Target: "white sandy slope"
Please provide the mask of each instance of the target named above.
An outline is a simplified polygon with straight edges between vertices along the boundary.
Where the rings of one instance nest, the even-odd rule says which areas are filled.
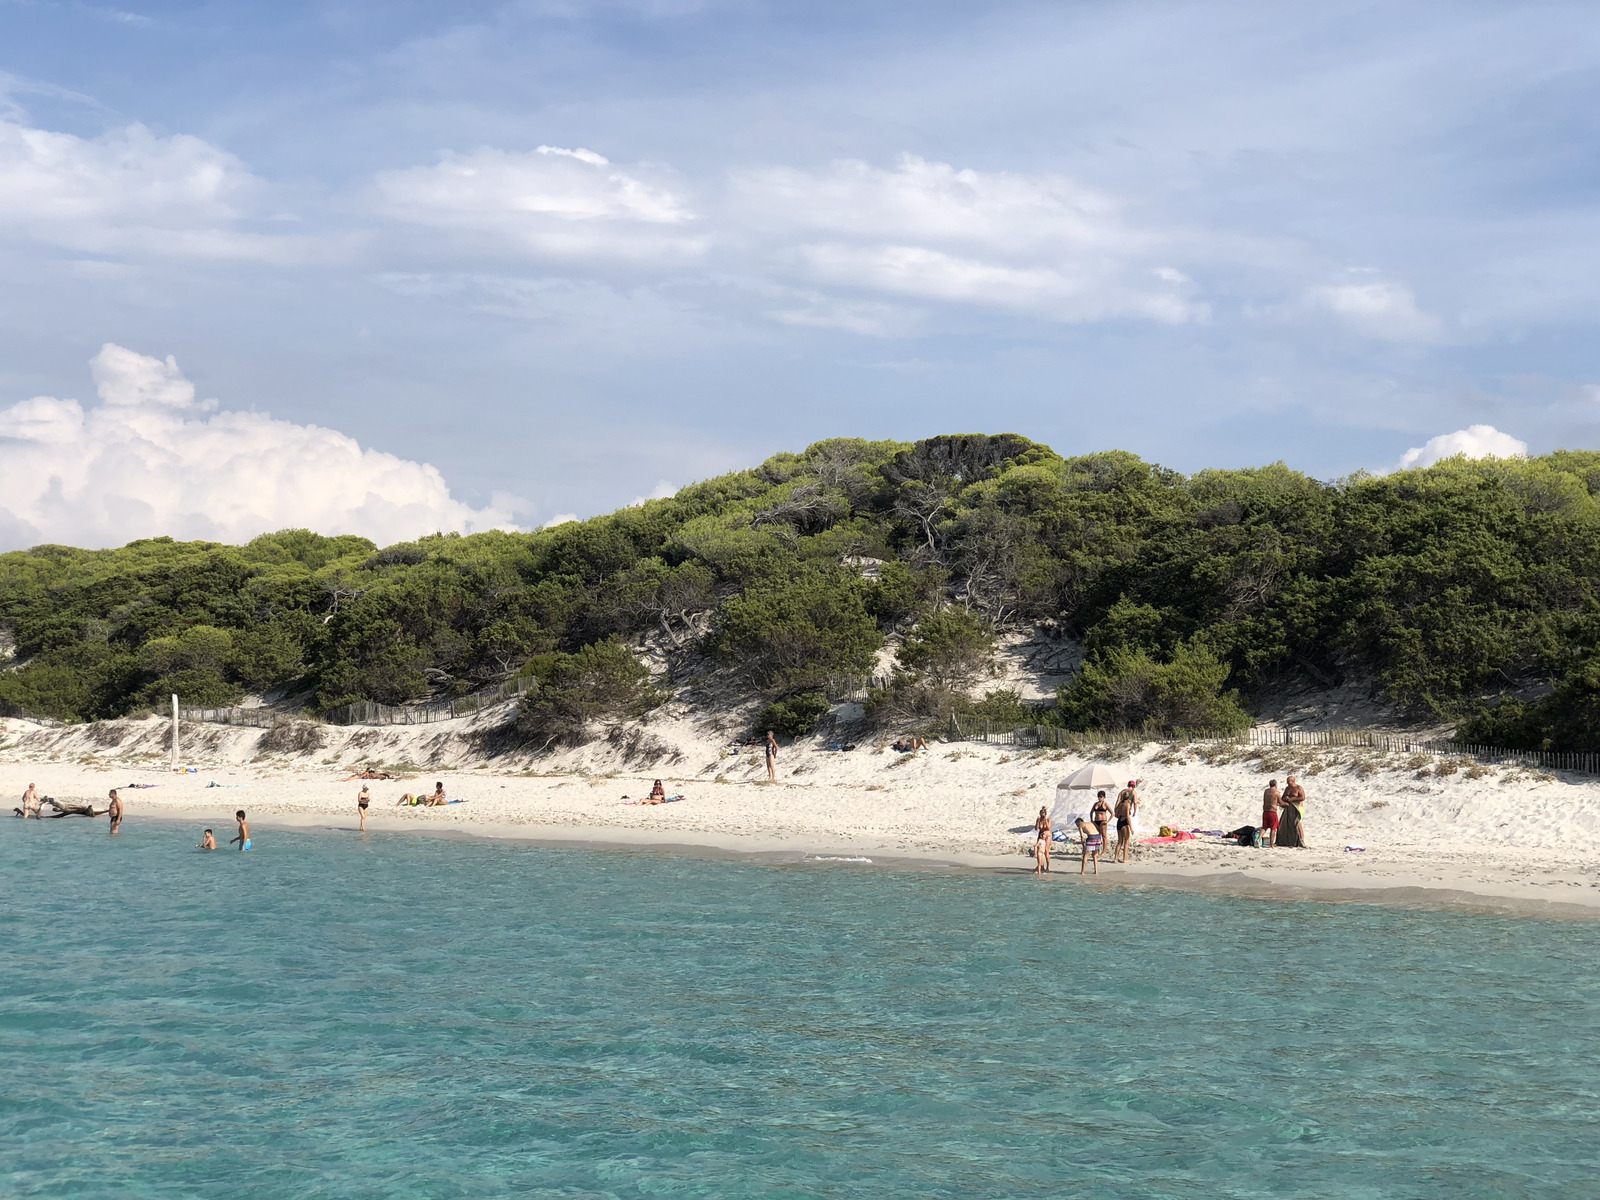
[[[725,851],[929,861],[1026,871],[1023,833],[1042,805],[1054,808],[1056,782],[1089,760],[1105,761],[1119,778],[1141,779],[1141,837],[1164,824],[1180,829],[1228,829],[1257,821],[1266,779],[1299,769],[1308,792],[1308,850],[1251,850],[1206,843],[1139,845],[1131,867],[1102,866],[1100,880],[1172,884],[1247,893],[1343,895],[1444,903],[1463,898],[1600,912],[1600,782],[1402,754],[1380,759],[1275,750],[1261,758],[1227,760],[1241,753],[1147,744],[1100,748],[1086,754],[1032,752],[975,743],[934,743],[927,752],[905,756],[869,743],[847,752],[827,752],[813,739],[783,748],[778,784],[768,785],[760,753],[731,753],[728,721],[679,714],[555,756],[491,755],[480,739],[508,714],[489,711],[478,718],[419,727],[323,728],[326,746],[301,755],[260,754],[260,730],[190,726],[183,736],[193,774],[169,771],[160,720],[50,730],[20,721],[0,721],[0,795],[19,796],[28,782],[61,799],[102,799],[110,786],[157,785],[123,792],[130,820],[180,817],[227,830],[234,808],[249,810],[255,830],[290,824],[353,830],[358,783],[341,781],[360,763],[415,764],[400,781],[375,783],[368,829],[440,832],[631,845],[701,846]],[[395,808],[400,793],[431,788],[435,779],[468,803],[433,809]],[[682,803],[632,806],[658,776]],[[1078,872],[1077,859],[1058,853],[1057,871]]]

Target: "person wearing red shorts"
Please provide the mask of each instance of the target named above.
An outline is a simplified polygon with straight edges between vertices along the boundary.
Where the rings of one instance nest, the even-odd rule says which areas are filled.
[[[1268,835],[1268,844],[1274,846],[1279,825],[1279,807],[1281,798],[1276,779],[1272,779],[1264,793],[1261,827]]]

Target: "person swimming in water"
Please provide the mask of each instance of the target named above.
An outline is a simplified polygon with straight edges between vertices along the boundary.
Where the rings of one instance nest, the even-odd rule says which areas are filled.
[[[252,848],[249,828],[244,810],[237,810],[236,819],[240,833],[234,839],[230,839],[230,845],[236,842],[240,843],[240,852],[246,851]]]
[[[214,851],[217,847],[212,830],[208,828],[204,830],[202,841],[196,847],[206,851]]]

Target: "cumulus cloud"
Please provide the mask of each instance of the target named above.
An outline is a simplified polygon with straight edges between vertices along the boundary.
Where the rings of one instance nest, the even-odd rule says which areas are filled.
[[[705,239],[687,229],[696,218],[673,188],[640,169],[624,170],[592,150],[541,146],[528,154],[483,147],[469,154],[446,154],[438,164],[380,173],[375,180],[378,209],[399,221],[517,244],[536,254],[561,258],[594,257],[632,259],[693,257],[705,249]]]
[[[650,493],[635,498],[629,507],[641,505],[651,500],[671,498],[677,494],[678,486],[662,478]]]
[[[284,260],[302,253],[304,238],[252,232],[240,227],[261,184],[235,156],[188,134],[161,138],[137,123],[90,139],[34,128],[16,120],[0,120],[0,237],[24,238],[82,252],[100,254],[171,255],[200,258]]]
[[[1487,424],[1476,424],[1464,429],[1430,438],[1423,446],[1409,449],[1401,458],[1400,470],[1431,466],[1447,458],[1459,455],[1474,459],[1489,458],[1508,458],[1524,456],[1528,451],[1528,444]]]
[[[1438,318],[1421,310],[1412,291],[1402,284],[1379,279],[1367,279],[1312,288],[1307,295],[1307,302],[1314,308],[1331,315],[1356,333],[1375,339],[1396,342],[1430,342],[1438,339],[1442,332],[1442,325]]]
[[[1132,222],[1113,199],[1060,177],[978,172],[907,155],[890,171],[857,161],[841,161],[817,173],[784,168],[742,172],[734,177],[735,205],[747,223],[787,243],[789,258],[813,281],[935,301],[1020,310],[1071,322],[1123,317],[1178,323],[1203,315],[1188,277],[1163,259],[1164,239]]]
[[[354,439],[331,429],[273,419],[267,414],[218,410],[215,401],[200,401],[173,358],[160,360],[108,343],[91,362],[100,404],[86,409],[77,400],[36,397],[0,410],[0,550],[49,542],[100,547],[151,536],[238,542],[284,527],[305,527],[327,534],[355,533],[385,544],[431,532],[512,528],[508,513],[492,508],[478,511],[453,498],[436,468],[360,446]]]

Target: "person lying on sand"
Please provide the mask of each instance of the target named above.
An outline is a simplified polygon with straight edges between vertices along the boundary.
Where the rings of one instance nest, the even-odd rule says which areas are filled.
[[[345,777],[342,782],[357,780],[390,780],[395,777],[388,773],[368,768],[360,772]]]

